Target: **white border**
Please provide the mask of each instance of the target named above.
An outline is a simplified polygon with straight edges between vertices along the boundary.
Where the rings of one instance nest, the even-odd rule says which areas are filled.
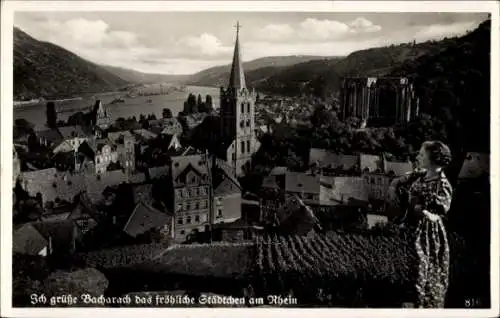
[[[499,64],[499,4],[494,1],[330,1],[191,1],[173,1],[169,2],[149,1],[7,1],[2,1],[1,16],[1,117],[1,195],[1,256],[1,316],[10,317],[81,317],[98,314],[109,317],[134,317],[138,315],[180,317],[193,316],[200,314],[211,317],[216,316],[232,317],[236,314],[240,317],[252,317],[256,315],[270,317],[281,314],[291,317],[303,317],[307,314],[314,315],[332,315],[336,317],[353,316],[384,317],[396,315],[407,317],[499,317],[499,272],[498,243],[500,239],[498,234],[498,178],[499,168],[498,147],[494,142],[498,132],[500,120],[499,113],[499,80],[498,76]],[[492,308],[488,310],[479,310],[449,309],[443,310],[389,309],[261,309],[163,309],[157,308],[127,309],[93,308],[89,309],[61,308],[39,309],[12,309],[11,302],[12,262],[11,258],[12,218],[12,132],[13,100],[12,91],[13,58],[12,54],[13,28],[13,11],[191,11],[302,12],[326,12],[330,11],[361,12],[490,12],[492,21],[491,34],[491,185],[492,194],[491,215],[491,254]],[[474,211],[470,211],[473,218]]]

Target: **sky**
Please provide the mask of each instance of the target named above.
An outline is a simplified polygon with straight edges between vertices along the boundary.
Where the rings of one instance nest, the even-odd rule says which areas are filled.
[[[15,12],[14,25],[38,40],[54,43],[95,63],[123,67],[149,73],[174,74],[191,74],[213,66],[229,64],[232,58],[236,30],[234,26],[238,20],[241,25],[240,40],[242,59],[247,61],[266,56],[299,55],[342,56],[361,49],[415,41],[419,42],[461,35],[473,29],[488,17],[487,13],[398,13],[280,12],[73,12]]]

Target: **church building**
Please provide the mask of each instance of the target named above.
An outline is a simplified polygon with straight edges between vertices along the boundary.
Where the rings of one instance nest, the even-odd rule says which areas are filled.
[[[255,90],[250,91],[246,85],[239,41],[239,35],[240,25],[238,22],[236,26],[237,32],[233,58],[228,86],[220,89],[220,124],[219,139],[224,141],[218,145],[222,146],[219,150],[218,157],[225,160],[232,169],[235,175],[239,177],[245,174],[245,170],[250,167],[252,155],[257,151],[257,141],[255,131],[255,106],[256,94]]]

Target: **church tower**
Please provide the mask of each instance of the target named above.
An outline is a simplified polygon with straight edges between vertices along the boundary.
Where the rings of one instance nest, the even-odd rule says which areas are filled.
[[[238,22],[236,25],[236,38],[233,58],[229,80],[227,88],[221,88],[220,93],[220,100],[221,134],[226,139],[232,141],[226,151],[226,161],[233,169],[236,176],[242,176],[247,167],[251,164],[251,158],[257,149],[255,133],[255,106],[256,94],[254,90],[250,91],[246,88],[245,76],[242,63],[239,41],[239,31],[241,26]]]
[[[109,113],[109,111],[103,104],[99,99],[95,103],[93,110],[94,119],[94,126],[95,132],[97,137],[101,138],[102,136],[102,132],[106,130],[110,127],[111,123],[111,117]]]

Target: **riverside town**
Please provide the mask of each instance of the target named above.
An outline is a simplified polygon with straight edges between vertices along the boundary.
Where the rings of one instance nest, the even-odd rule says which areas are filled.
[[[176,307],[395,308],[491,308],[490,243],[490,52],[491,18],[488,13],[252,12],[19,12],[14,14],[13,47],[14,93],[12,205],[12,307]]]

